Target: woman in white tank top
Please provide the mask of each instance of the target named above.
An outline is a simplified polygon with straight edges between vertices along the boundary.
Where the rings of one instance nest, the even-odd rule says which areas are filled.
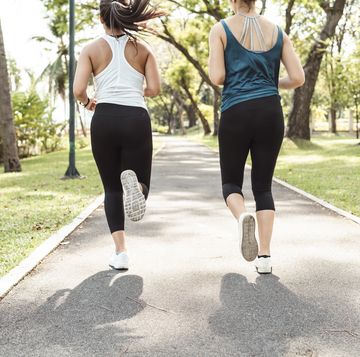
[[[145,202],[148,196],[150,184],[152,153],[152,136],[150,119],[144,97],[157,96],[160,92],[160,77],[155,58],[150,48],[143,42],[135,38],[134,33],[144,30],[139,24],[164,14],[150,5],[150,0],[100,0],[100,18],[106,33],[85,47],[80,54],[74,84],[74,95],[87,110],[95,111],[91,125],[91,138],[93,154],[103,183],[105,194],[105,211],[107,220],[115,245],[115,251],[110,260],[110,266],[116,269],[128,269],[129,261],[125,241],[124,218],[124,210],[130,220],[137,221],[143,218],[145,211]],[[87,92],[90,75],[94,77],[96,92],[95,98],[89,99]]]

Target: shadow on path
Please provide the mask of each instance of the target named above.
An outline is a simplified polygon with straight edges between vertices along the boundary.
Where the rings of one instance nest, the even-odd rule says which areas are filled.
[[[52,354],[56,351],[61,355],[114,355],[125,351],[133,339],[142,338],[135,335],[131,329],[126,328],[126,320],[130,319],[143,310],[140,298],[143,290],[143,278],[136,275],[123,275],[117,271],[100,271],[85,280],[74,288],[59,290],[54,294],[34,312],[30,312],[26,322],[20,322],[17,335],[7,336],[15,348],[14,355],[21,355],[31,350],[34,355],[46,355],[43,345],[47,345]],[[40,346],[41,350],[37,351],[37,346]],[[24,341],[28,342],[23,345]]]
[[[256,278],[256,283],[250,283],[242,274],[230,273],[222,277],[220,296],[221,308],[209,317],[210,328],[215,334],[236,341],[241,354],[255,356],[282,356],[288,349],[288,340],[300,337],[304,334],[308,335],[319,329],[319,321],[326,321],[326,313],[313,305],[305,302],[282,284],[277,276],[273,275],[260,276]]]

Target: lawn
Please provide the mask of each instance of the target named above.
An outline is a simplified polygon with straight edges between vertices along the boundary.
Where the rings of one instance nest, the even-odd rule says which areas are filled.
[[[90,148],[86,148],[77,151],[76,165],[81,175],[87,177],[81,180],[60,180],[64,174],[68,165],[68,151],[62,151],[22,160],[22,173],[0,174],[0,207],[1,211],[0,224],[0,277],[14,267],[42,242],[61,227],[69,223],[96,197],[102,193],[102,186]],[[159,146],[159,142],[155,139],[154,146],[155,151]]]
[[[360,216],[360,149],[359,140],[343,135],[336,136],[323,134],[314,136],[310,142],[300,140],[295,142],[285,138],[278,161],[275,173],[277,177],[336,206],[354,214]],[[200,134],[192,134],[189,136],[217,150],[217,139],[213,137],[204,137]],[[249,158],[248,163],[252,164]]]

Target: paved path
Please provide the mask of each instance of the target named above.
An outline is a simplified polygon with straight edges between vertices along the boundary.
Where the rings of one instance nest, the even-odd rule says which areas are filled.
[[[241,259],[239,254],[235,223],[225,208],[221,196],[217,154],[204,147],[178,138],[165,138],[166,146],[154,162],[152,193],[146,218],[139,224],[129,224],[129,246],[131,254],[131,271],[121,273],[108,269],[107,263],[112,247],[102,209],[97,210],[70,238],[68,245],[62,245],[0,303],[0,356],[268,356],[359,356],[360,342],[360,226],[333,213],[275,183],[274,190],[278,209],[273,248],[274,276],[257,276],[252,265]],[[248,173],[244,193],[251,199]],[[254,204],[249,200],[249,208],[253,210]]]

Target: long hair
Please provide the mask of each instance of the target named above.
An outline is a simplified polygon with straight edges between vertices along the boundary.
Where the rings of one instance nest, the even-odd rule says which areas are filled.
[[[150,0],[100,0],[100,16],[106,25],[112,32],[121,30],[126,34],[134,38],[134,32],[138,32],[146,30],[140,23],[165,15],[165,12],[161,11],[150,4]]]

